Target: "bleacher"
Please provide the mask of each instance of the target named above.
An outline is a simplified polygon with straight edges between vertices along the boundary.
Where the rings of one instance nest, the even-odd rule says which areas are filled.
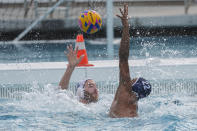
[[[1,19],[5,20],[14,19],[35,19],[37,18],[48,10],[53,5],[58,1],[56,0],[39,0],[41,1],[35,0],[0,0],[0,13]],[[78,8],[80,8],[80,10],[91,8],[96,9],[100,12],[104,9],[105,11],[106,1],[104,0],[95,0],[97,1],[91,0],[65,0],[57,9],[52,12],[48,18],[57,19],[63,19],[66,17],[70,17],[74,14],[77,14],[73,12],[78,12]],[[114,8],[118,8],[125,2],[127,2],[131,7],[144,6],[142,7],[151,6],[181,6],[185,7],[186,12],[188,12],[190,6],[191,7],[195,2],[196,4],[195,0],[120,0],[114,0]]]
[[[195,7],[196,0],[113,0],[114,9],[114,14],[119,13],[119,8],[122,7],[123,3],[126,2],[129,4],[129,14],[133,19],[131,24],[136,27],[142,26],[143,27],[149,27],[156,26],[154,27],[163,26],[193,26],[197,25],[195,18],[197,18],[192,15],[197,15],[197,10]],[[41,16],[42,16],[59,0],[0,0],[0,32],[20,32],[25,29]],[[106,18],[107,20],[106,11],[106,0],[66,0],[53,11],[43,20],[37,25],[36,25],[34,29],[45,29],[50,28],[59,30],[60,29],[69,30],[78,28],[77,20],[80,13],[82,11],[85,9],[93,9],[97,11],[102,15],[103,23],[103,27],[106,28]],[[185,16],[188,21],[186,20],[181,23],[177,23],[179,20],[181,15],[185,15],[187,14],[192,16]],[[119,27],[121,22],[115,20],[114,26]],[[163,21],[164,17],[167,21],[166,23],[160,22],[161,18]],[[152,20],[152,24],[148,21]]]

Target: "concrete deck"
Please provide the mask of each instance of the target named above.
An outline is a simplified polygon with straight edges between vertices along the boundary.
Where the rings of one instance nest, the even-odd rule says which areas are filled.
[[[183,0],[175,0],[171,1],[167,0],[161,0],[157,1],[153,0],[141,0],[137,1],[135,0],[131,0],[129,6],[129,14],[131,17],[130,21],[131,29],[135,29],[133,36],[137,35],[160,34],[170,34],[189,35],[187,34],[196,35],[195,31],[197,28],[197,4],[193,4],[189,9],[188,14],[185,14],[185,8]],[[48,16],[45,20],[41,21],[31,32],[30,34],[26,36],[23,40],[44,39],[72,39],[73,34],[80,31],[78,24],[78,17],[81,11],[88,9],[93,9],[99,12],[102,18],[103,24],[101,29],[96,37],[105,37],[106,31],[106,18],[107,20],[105,2],[101,1],[101,2],[89,4],[87,0],[87,2],[71,2],[70,5],[66,4],[62,5],[54,11],[52,15]],[[43,15],[48,9],[49,5],[44,5],[41,7],[37,8],[37,12],[32,4],[26,17],[24,17],[25,11],[23,8],[23,3],[19,3],[19,5],[14,7],[10,6],[2,6],[0,9],[0,17],[1,15],[0,24],[0,31],[1,41],[12,40],[17,37],[18,34],[24,30],[35,21],[38,17]],[[114,16],[119,13],[119,8],[122,7],[123,2],[114,2],[114,9],[113,13],[114,17],[114,21],[115,37],[121,37],[120,31],[121,23],[119,19]],[[167,28],[166,33],[162,28]],[[180,30],[173,29],[178,27]],[[138,29],[142,29],[142,31],[138,31]],[[190,28],[186,30],[185,28]],[[168,32],[170,29],[170,33]]]
[[[197,79],[197,58],[178,58],[176,59],[153,59],[131,60],[129,61],[130,69],[130,73],[132,78],[139,77],[144,77],[150,80],[170,80],[168,79],[175,80],[184,79],[186,80]],[[35,81],[39,83],[58,83],[62,76],[65,71],[67,64],[66,62],[45,62],[41,63],[18,63],[0,64],[0,84],[21,84],[25,83],[26,84],[31,83]],[[90,61],[89,63],[96,65],[92,67],[82,67],[76,68],[72,76],[71,82],[77,82],[86,78],[90,78],[95,79],[96,82],[105,81],[118,81],[119,77],[118,76],[119,72],[118,61],[115,60],[111,61]]]
[[[181,58],[177,59],[155,59],[133,60],[129,60],[131,78],[139,77],[143,77],[151,81],[152,89],[151,95],[179,93],[181,94],[186,93],[189,95],[194,95],[197,91],[197,58]],[[52,88],[57,88],[60,80],[62,76],[66,69],[67,63],[65,62],[44,62],[42,63],[18,63],[0,64],[0,98],[21,98],[23,93],[20,92],[30,92],[35,90],[31,87],[41,90],[45,87]],[[94,79],[97,84],[100,93],[106,93],[115,94],[117,87],[118,87],[119,75],[118,61],[89,61],[96,66],[92,67],[80,67],[76,68],[72,75],[69,86],[69,90],[75,93],[76,91],[76,86],[77,82],[86,78],[90,78]]]
[[[163,26],[197,26],[197,4],[193,5],[189,8],[188,15],[185,15],[185,9],[184,5],[151,5],[141,6],[143,5],[137,6],[129,6],[129,14],[131,17],[131,25],[135,27],[136,26],[144,27],[145,26],[150,26],[154,27]],[[28,13],[27,17],[24,18],[24,10],[20,7],[17,7],[13,8],[0,8],[0,14],[1,18],[0,23],[0,31],[4,31],[23,30],[27,27],[39,16],[43,15],[43,13],[47,11],[48,8],[45,7],[44,9],[38,11],[38,16],[35,15],[35,11],[32,6]],[[78,22],[77,20],[80,13],[82,11],[90,7],[83,6],[79,6],[73,5],[73,7],[60,7],[56,9],[53,13],[52,17],[53,18],[49,17],[38,25],[35,29],[40,29],[45,28],[46,30],[46,24],[55,26],[54,28],[60,29],[64,29],[77,28],[78,26]],[[103,21],[103,28],[107,27],[106,26],[106,8],[102,6],[97,6],[99,7],[92,7],[99,12],[102,17]],[[122,7],[118,5],[114,6],[114,17],[116,19],[115,14],[119,14],[119,8]],[[114,24],[116,28],[116,26],[121,26],[121,25],[120,21],[114,20]]]

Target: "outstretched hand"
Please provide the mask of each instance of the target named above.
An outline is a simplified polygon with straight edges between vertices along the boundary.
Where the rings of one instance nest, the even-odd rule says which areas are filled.
[[[77,46],[75,50],[74,51],[72,45],[68,45],[70,46],[67,46],[68,54],[65,50],[64,52],[68,59],[69,65],[69,66],[73,67],[77,66],[84,56],[83,55],[78,58],[77,59],[78,48]]]
[[[124,4],[124,9],[120,8],[119,8],[121,15],[121,16],[117,14],[116,16],[120,18],[121,19],[123,24],[125,24],[125,22],[127,22],[129,18],[128,15],[128,4]]]

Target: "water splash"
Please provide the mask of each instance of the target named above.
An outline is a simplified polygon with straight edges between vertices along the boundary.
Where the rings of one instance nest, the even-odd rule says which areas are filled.
[[[116,129],[125,130],[129,129],[136,130],[142,129],[145,130],[162,130],[179,129],[177,130],[186,129],[196,129],[197,127],[194,123],[197,122],[196,107],[197,97],[189,95],[179,94],[150,95],[150,96],[139,101],[139,117],[135,118],[123,118],[113,119],[108,117],[109,109],[114,96],[113,94],[100,93],[100,97],[98,102],[87,105],[85,105],[79,102],[76,97],[73,93],[67,90],[60,90],[56,87],[50,84],[42,86],[36,83],[32,87],[34,91],[27,93],[23,92],[23,98],[19,100],[1,100],[0,109],[0,123],[1,121],[0,129],[15,130],[61,130],[70,129],[103,130],[112,130]]]

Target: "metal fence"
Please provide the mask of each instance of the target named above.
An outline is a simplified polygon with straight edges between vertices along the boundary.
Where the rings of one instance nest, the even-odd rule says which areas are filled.
[[[197,94],[197,81],[193,80],[181,80],[175,81],[166,80],[158,82],[155,81],[151,81],[152,86],[152,90],[151,95],[156,95],[175,94],[185,94],[192,95]],[[24,93],[29,93],[37,91],[41,92],[44,91],[44,85],[37,85],[36,89],[33,85],[27,84],[29,85],[20,85],[14,84],[16,85],[1,85],[0,88],[0,98],[16,99],[20,99],[23,97]],[[110,81],[106,82],[102,81],[96,83],[100,93],[111,94],[115,94],[116,90],[118,86],[118,82],[114,81]],[[69,90],[73,92],[75,95],[76,91],[76,83],[70,83]],[[55,83],[54,85],[50,88],[54,88],[55,87]]]

